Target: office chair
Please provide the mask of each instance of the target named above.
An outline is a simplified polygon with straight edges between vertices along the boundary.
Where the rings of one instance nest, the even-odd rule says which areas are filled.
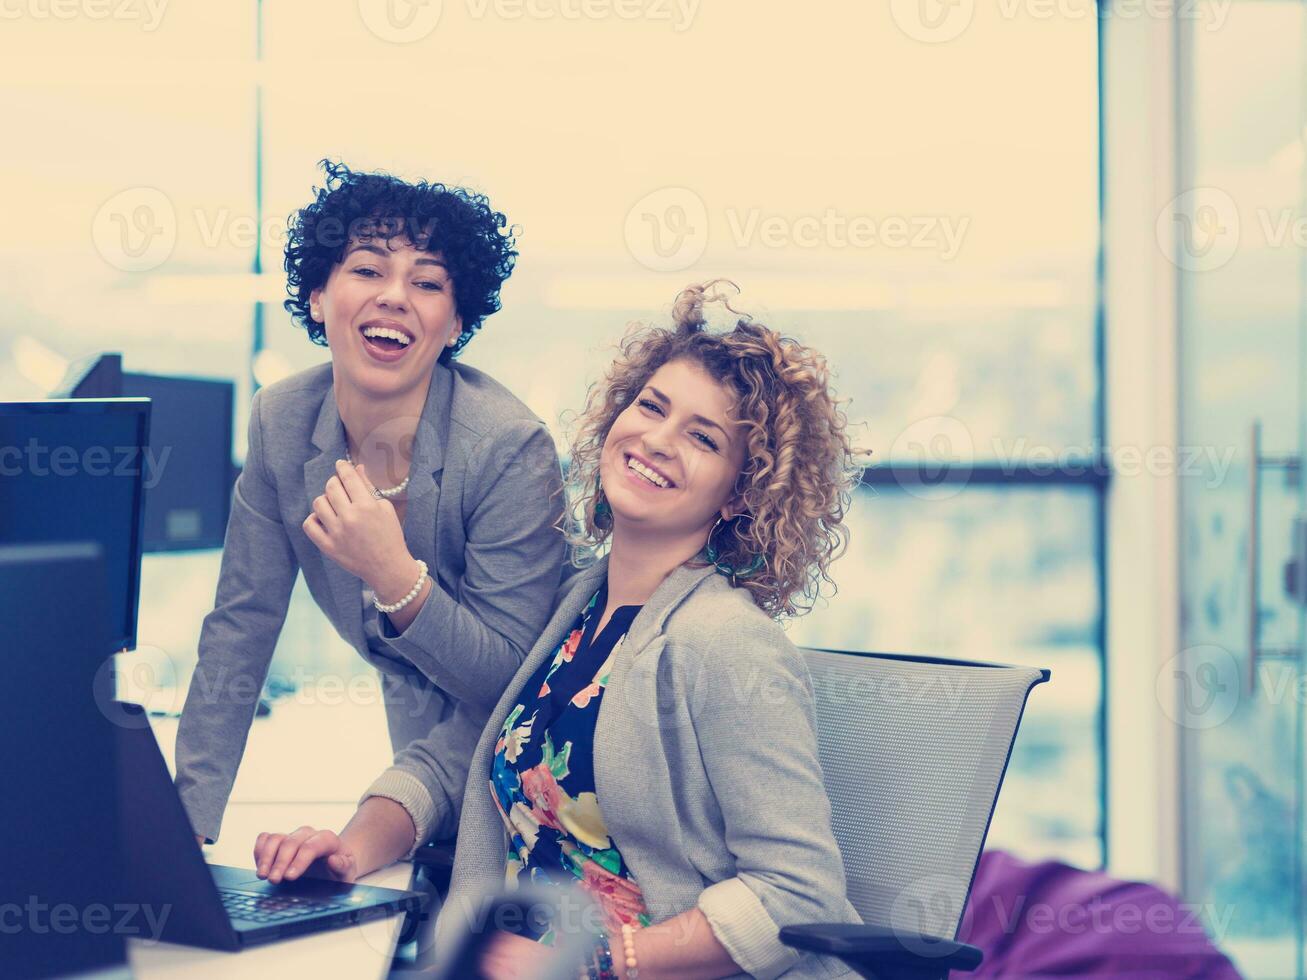
[[[937,980],[952,970],[973,970],[982,960],[981,950],[955,940],[1028,693],[1051,676],[1049,670],[895,654],[858,654],[804,650],[815,689],[819,750],[833,813],[834,832],[844,860],[849,898],[865,925],[815,923],[783,927],[779,938],[794,948],[837,957],[862,976],[884,980]]]

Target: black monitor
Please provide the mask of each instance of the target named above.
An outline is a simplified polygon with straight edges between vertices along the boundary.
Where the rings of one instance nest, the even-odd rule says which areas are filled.
[[[146,553],[222,549],[237,470],[233,465],[234,383],[228,380],[154,375],[123,371],[119,353],[91,355],[73,364],[50,397],[60,398],[149,397],[152,401],[150,448],[154,459],[167,461],[157,482],[147,482],[142,550]]]
[[[145,553],[219,549],[223,547],[235,476],[232,463],[233,441],[234,383],[222,380],[123,373],[121,395],[152,399],[150,443],[153,458],[162,462],[160,480],[146,485],[143,544]]]
[[[93,542],[0,547],[0,621],[4,627],[4,683],[0,685],[0,772],[5,802],[0,808],[0,977],[126,976],[125,935],[151,936],[148,930],[133,932],[124,922],[123,890],[112,673],[104,655],[108,640],[110,614],[101,548]],[[133,926],[145,917],[132,913]]]
[[[121,355],[116,353],[90,355],[72,362],[66,371],[64,376],[54,389],[47,392],[47,398],[96,398],[119,397],[123,396]]]
[[[103,550],[109,599],[110,637],[103,655],[135,648],[140,584],[143,501],[146,482],[158,479],[159,460],[149,454],[150,401],[143,398],[111,398],[0,402],[0,545],[95,540]],[[64,583],[69,597],[80,595],[79,583]],[[75,612],[79,598],[69,598],[70,612]]]

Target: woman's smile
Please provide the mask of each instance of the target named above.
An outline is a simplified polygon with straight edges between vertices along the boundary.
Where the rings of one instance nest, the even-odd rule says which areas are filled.
[[[360,327],[359,334],[366,352],[379,362],[388,364],[398,362],[418,343],[412,332],[396,321],[388,318],[378,317],[369,320]]]
[[[625,457],[627,475],[635,484],[643,489],[651,491],[657,491],[675,488],[677,484],[664,473],[647,460],[642,458],[631,452],[626,452]]]

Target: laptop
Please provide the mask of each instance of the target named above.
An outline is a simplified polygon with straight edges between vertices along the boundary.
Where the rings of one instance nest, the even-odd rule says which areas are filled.
[[[254,870],[207,864],[203,857],[144,711],[139,705],[118,702],[118,761],[121,784],[119,789],[127,897],[157,909],[158,938],[173,943],[230,951],[406,912],[418,913],[426,906],[426,894],[305,877],[276,885],[258,878]]]

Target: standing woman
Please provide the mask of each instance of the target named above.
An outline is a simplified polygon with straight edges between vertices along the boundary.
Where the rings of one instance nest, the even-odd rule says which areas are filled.
[[[486,893],[524,880],[583,888],[602,910],[606,934],[588,975],[624,978],[823,977],[848,973],[839,962],[799,953],[779,942],[779,928],[790,923],[859,921],[849,901],[817,751],[812,685],[803,659],[776,620],[809,607],[847,537],[841,521],[850,496],[850,446],[821,355],[746,318],[723,334],[705,328],[705,287],[692,287],[677,297],[672,330],[653,329],[632,336],[586,408],[570,471],[582,528],[577,543],[608,553],[562,587],[554,615],[490,717],[473,757],[460,820],[453,880],[437,926],[436,956],[447,961],[461,932],[478,922],[478,902]],[[254,855],[259,874],[277,881],[310,872],[351,879],[399,855],[370,849],[370,859],[327,833],[299,841],[262,835]],[[550,933],[497,935],[481,966],[491,978],[535,977],[544,965]]]
[[[511,229],[483,196],[437,183],[410,183],[324,161],[325,187],[292,220],[285,258],[290,297],[284,305],[315,343],[330,348],[331,360],[261,389],[252,401],[247,459],[234,490],[214,609],[203,621],[196,666],[177,736],[177,786],[198,839],[215,841],[298,570],[338,634],[379,670],[396,764],[369,788],[351,827],[401,827],[405,853],[435,831],[453,831],[470,756],[487,717],[549,615],[563,560],[561,481],[556,451],[546,426],[509,392],[486,375],[454,360],[488,316],[500,309],[499,291],[517,259]],[[406,747],[423,738],[428,750],[414,756]]]

